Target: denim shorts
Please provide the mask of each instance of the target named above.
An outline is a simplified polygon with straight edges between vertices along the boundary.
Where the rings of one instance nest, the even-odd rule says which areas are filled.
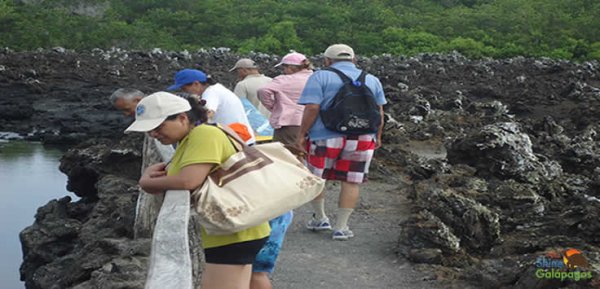
[[[271,228],[271,234],[263,247],[258,253],[252,267],[252,272],[266,272],[271,273],[274,271],[276,260],[278,256],[287,230],[293,219],[293,211],[290,211],[282,215],[269,221]]]

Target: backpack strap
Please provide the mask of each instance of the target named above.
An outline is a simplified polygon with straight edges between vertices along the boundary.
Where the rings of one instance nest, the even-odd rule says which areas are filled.
[[[363,70],[357,80],[358,80],[361,84],[366,86],[366,77],[367,73]]]
[[[326,70],[331,71],[335,73],[341,78],[344,83],[351,82],[352,82],[352,79],[350,78],[345,74],[339,70],[335,68],[331,67],[327,67],[322,70]]]
[[[334,72],[341,78],[344,83],[350,82],[350,83],[354,82],[353,80],[341,71],[335,68],[331,67],[327,67],[322,69]],[[360,83],[365,84],[366,75],[367,73],[363,70],[362,69],[361,73],[357,79]]]

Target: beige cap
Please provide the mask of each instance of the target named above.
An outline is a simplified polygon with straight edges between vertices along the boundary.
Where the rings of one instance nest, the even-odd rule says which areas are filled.
[[[330,46],[324,51],[324,56],[331,59],[340,60],[351,60],[353,59],[355,55],[353,50],[350,46],[343,44],[335,44]]]
[[[140,100],[136,107],[135,121],[124,131],[129,132],[133,131],[144,132],[152,130],[159,126],[169,116],[184,112],[191,110],[191,106],[187,100],[176,95],[166,92],[156,92]]]
[[[242,58],[237,61],[233,67],[229,70],[230,72],[235,70],[239,68],[258,68],[258,67],[254,61],[250,59],[246,58]]]

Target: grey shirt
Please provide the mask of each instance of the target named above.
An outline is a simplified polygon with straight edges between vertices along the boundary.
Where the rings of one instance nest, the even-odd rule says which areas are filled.
[[[272,79],[262,74],[250,74],[252,75],[247,75],[244,79],[237,83],[234,89],[234,93],[240,98],[245,97],[257,108],[259,112],[268,118],[270,116],[270,112],[264,107],[258,98],[257,93],[258,89],[270,82]]]

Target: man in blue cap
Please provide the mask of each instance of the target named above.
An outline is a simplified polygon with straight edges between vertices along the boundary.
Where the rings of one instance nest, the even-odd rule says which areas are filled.
[[[229,125],[235,123],[240,123],[246,126],[252,137],[246,142],[250,144],[255,142],[254,135],[245,112],[243,105],[240,100],[233,92],[214,80],[208,75],[202,71],[194,69],[184,69],[177,72],[174,77],[175,83],[166,89],[171,91],[178,90],[199,96],[206,101],[205,107],[209,112],[209,122],[218,123],[224,125]]]

